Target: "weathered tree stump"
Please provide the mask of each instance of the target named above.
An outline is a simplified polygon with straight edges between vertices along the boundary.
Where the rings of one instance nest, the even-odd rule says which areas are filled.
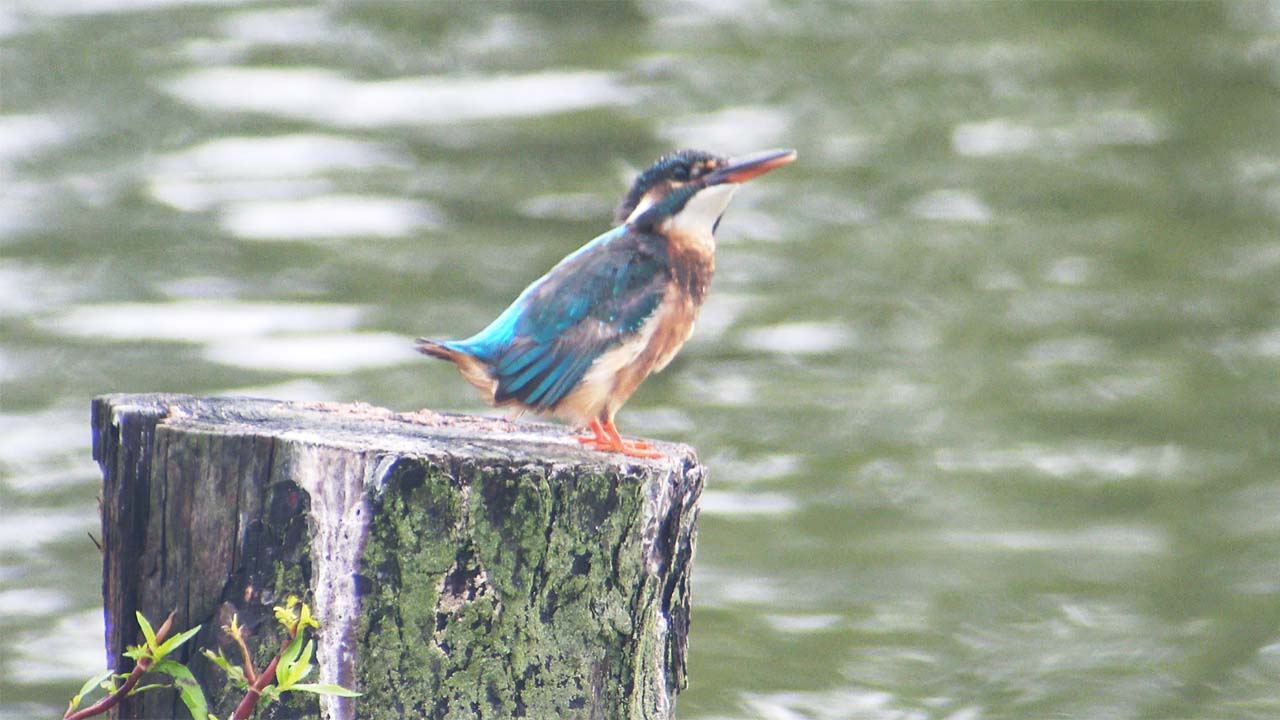
[[[317,643],[318,681],[352,686],[365,694],[354,700],[292,693],[261,717],[397,718],[670,718],[677,691],[684,686],[690,571],[704,471],[688,446],[660,445],[668,457],[650,462],[582,449],[563,427],[431,413],[400,414],[367,405],[302,404],[239,398],[202,398],[174,395],[108,395],[93,402],[94,455],[103,470],[104,589],[108,662],[119,668],[122,651],[141,640],[134,610],[157,622],[176,609],[175,630],[205,625],[183,656],[210,697],[210,711],[226,719],[241,696],[196,648],[223,648],[230,659],[240,658],[220,628],[235,612],[253,633],[249,643],[260,669],[279,648],[280,636],[271,609],[292,592],[310,603],[321,622]],[[152,691],[121,705],[117,717],[187,717],[173,691]]]

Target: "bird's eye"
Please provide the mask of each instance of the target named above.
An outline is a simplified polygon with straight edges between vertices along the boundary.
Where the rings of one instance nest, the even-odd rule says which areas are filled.
[[[684,165],[678,165],[673,172],[673,179],[680,181],[688,181],[690,178],[690,170],[688,166]]]

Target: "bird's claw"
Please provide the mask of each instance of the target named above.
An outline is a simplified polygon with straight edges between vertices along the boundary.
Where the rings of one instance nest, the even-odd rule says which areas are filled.
[[[624,440],[620,443],[616,443],[611,440],[594,437],[577,437],[579,442],[601,452],[614,452],[633,457],[654,459],[664,457],[663,453],[652,449],[650,444],[637,441],[628,441]]]
[[[664,457],[664,453],[654,450],[651,444],[643,441],[629,440],[623,440],[612,423],[602,423],[594,419],[589,426],[593,435],[584,437],[577,437],[578,442],[589,446],[595,450],[603,452],[614,452],[633,457],[654,459]]]

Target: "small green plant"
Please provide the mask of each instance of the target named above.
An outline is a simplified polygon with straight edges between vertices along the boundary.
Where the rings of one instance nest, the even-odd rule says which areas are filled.
[[[260,699],[268,703],[277,699],[283,692],[296,691],[356,698],[359,693],[331,684],[309,684],[301,682],[315,669],[312,661],[314,650],[313,640],[304,640],[306,628],[318,628],[319,624],[312,616],[308,605],[300,602],[296,596],[290,595],[284,607],[274,606],[275,617],[286,632],[286,638],[279,653],[260,674],[255,671],[238,619],[234,614],[231,623],[223,629],[238,645],[242,654],[243,666],[237,666],[225,657],[220,649],[216,654],[205,649],[204,654],[227,673],[233,682],[247,691],[231,720],[246,720]]]
[[[228,720],[249,720],[260,700],[269,703],[279,698],[282,693],[295,691],[356,698],[360,694],[337,685],[302,682],[313,672],[314,641],[305,639],[305,630],[320,627],[307,604],[290,594],[284,606],[274,606],[275,617],[287,634],[280,650],[262,672],[255,671],[242,627],[236,615],[223,629],[240,648],[243,666],[234,665],[220,652],[202,651],[246,694]],[[200,631],[200,625],[170,638],[166,637],[172,628],[173,614],[155,631],[142,614],[138,612],[137,619],[144,636],[144,643],[130,648],[124,655],[136,661],[133,670],[126,675],[109,670],[88,680],[70,702],[63,720],[81,720],[108,712],[126,697],[157,688],[171,686],[163,683],[137,685],[146,673],[155,672],[168,675],[194,720],[219,720],[208,712],[206,697],[189,668],[167,657]],[[107,694],[88,708],[78,709],[84,697],[100,687]]]
[[[136,661],[133,671],[126,675],[109,670],[90,679],[70,701],[64,720],[79,720],[107,712],[126,697],[167,685],[159,684],[137,685],[146,672],[158,672],[174,678],[174,684],[194,718],[204,718],[208,716],[204,695],[188,668],[168,658],[171,653],[200,631],[198,626],[171,638],[167,637],[172,627],[172,612],[157,632],[140,612],[135,614],[144,636],[144,643],[129,648],[124,655]],[[93,705],[82,710],[77,710],[84,696],[99,687],[106,691],[106,696]]]

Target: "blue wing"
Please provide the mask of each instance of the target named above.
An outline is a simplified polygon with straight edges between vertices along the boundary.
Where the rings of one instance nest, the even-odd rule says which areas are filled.
[[[601,235],[569,256],[524,291],[495,321],[475,336],[447,345],[485,361],[498,382],[494,398],[497,403],[516,402],[540,410],[552,408],[571,392],[599,356],[635,335],[661,302],[668,286],[671,273],[665,240],[621,226]]]

